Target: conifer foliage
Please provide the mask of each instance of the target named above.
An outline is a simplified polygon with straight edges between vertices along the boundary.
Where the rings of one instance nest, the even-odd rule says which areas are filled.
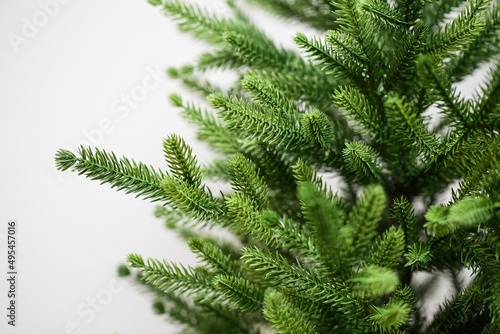
[[[155,213],[184,238],[201,263],[195,267],[129,254],[128,267],[138,268],[136,281],[155,295],[154,309],[185,325],[183,333],[303,333],[500,333],[500,25],[499,2],[487,0],[255,0],[247,1],[288,19],[296,50],[282,49],[251,21],[237,0],[227,0],[229,12],[224,15],[182,0],[148,0],[178,22],[179,28],[210,44],[212,50],[201,55],[196,63],[169,70],[167,74],[207,100],[208,106],[200,107],[174,94],[169,99],[197,129],[200,138],[225,157],[202,167],[188,144],[174,133],[163,141],[167,170],[151,167],[100,149],[82,148],[76,154],[62,149],[55,156],[59,170],[69,170],[160,204]],[[455,293],[426,321],[426,308],[435,279],[414,284],[417,271],[448,278]],[[489,73],[472,98],[462,97],[455,85],[481,66],[488,66]],[[230,89],[223,89],[206,77],[212,69],[231,70],[239,76]],[[229,182],[233,191],[214,193],[204,182],[209,178]],[[214,225],[232,232],[237,241],[219,240],[209,232]],[[319,31],[316,36],[293,31],[295,19]],[[343,180],[339,192],[334,192],[323,178],[333,173]],[[460,279],[465,268],[472,272],[471,280]],[[451,199],[446,203],[437,202],[444,193]],[[129,274],[128,268],[121,267],[120,274]]]

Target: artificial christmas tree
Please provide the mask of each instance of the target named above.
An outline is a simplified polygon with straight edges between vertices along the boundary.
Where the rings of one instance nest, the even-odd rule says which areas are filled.
[[[185,325],[185,333],[259,333],[271,328],[278,333],[500,333],[500,215],[499,132],[500,128],[499,3],[480,0],[393,0],[256,0],[250,1],[291,20],[299,20],[323,32],[321,39],[297,32],[293,41],[306,55],[279,47],[255,26],[234,0],[226,1],[231,14],[225,18],[187,2],[149,0],[178,21],[180,28],[209,43],[213,50],[200,56],[198,62],[167,73],[206,98],[211,108],[205,110],[172,94],[169,99],[198,129],[199,138],[226,157],[202,168],[183,139],[173,134],[162,143],[169,170],[156,169],[98,149],[81,148],[77,154],[61,149],[55,157],[59,170],[70,170],[160,204],[156,213],[187,242],[202,264],[194,267],[129,254],[129,267],[139,268],[138,281],[156,294],[154,308]],[[415,284],[414,276],[420,271],[449,277],[455,293],[426,324],[424,315],[434,279]],[[473,98],[464,98],[456,91],[456,84],[481,66],[489,66],[489,74]],[[210,69],[230,69],[240,76],[228,91],[205,79],[204,75]],[[203,182],[203,177],[228,181],[233,190],[215,195]],[[227,229],[235,235],[234,241],[221,240],[207,231],[212,225]],[[334,193],[323,178],[333,174],[342,179],[340,192]],[[472,279],[465,283],[459,278],[465,267],[471,271]],[[437,202],[442,193],[450,194],[448,203]],[[129,274],[128,267],[121,267],[121,275]],[[447,14],[457,12],[453,19]]]

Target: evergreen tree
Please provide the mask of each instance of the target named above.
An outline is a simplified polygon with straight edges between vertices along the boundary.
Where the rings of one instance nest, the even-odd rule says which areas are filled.
[[[137,281],[155,294],[154,309],[185,325],[184,333],[259,333],[270,327],[278,333],[500,333],[500,35],[499,2],[487,0],[257,0],[248,1],[288,19],[301,21],[322,32],[320,38],[297,32],[293,38],[298,50],[283,49],[256,27],[235,0],[226,1],[231,11],[227,18],[182,0],[148,0],[179,23],[179,28],[210,44],[212,51],[202,54],[196,63],[168,70],[169,75],[208,100],[209,109],[184,101],[177,93],[169,99],[198,130],[199,138],[226,157],[202,167],[183,138],[172,134],[162,142],[168,170],[157,169],[99,149],[81,148],[76,154],[62,149],[55,156],[59,170],[70,170],[157,203],[156,215],[188,242],[189,246],[201,261],[195,268],[130,253],[127,265],[137,269]],[[434,280],[415,286],[414,273],[427,272],[449,277],[455,292],[428,323],[423,316]],[[486,63],[490,73],[472,98],[462,97],[455,85]],[[205,79],[208,69],[229,69],[240,76],[228,91]],[[214,195],[204,182],[205,177],[226,180],[233,191]],[[208,231],[213,225],[233,232],[236,242],[220,240]],[[332,174],[342,177],[344,188],[335,193],[322,177]],[[467,285],[459,277],[465,267],[474,274]],[[450,193],[449,203],[438,203],[438,194]],[[130,273],[127,267],[119,268],[122,276]]]

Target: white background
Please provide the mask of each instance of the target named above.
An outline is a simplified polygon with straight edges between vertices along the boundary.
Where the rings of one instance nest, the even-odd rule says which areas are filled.
[[[54,154],[60,147],[74,151],[83,141],[127,157],[163,168],[162,139],[173,132],[183,135],[188,143],[197,145],[194,151],[202,162],[210,158],[205,145],[195,142],[193,131],[166,100],[169,93],[181,91],[179,85],[164,75],[166,67],[182,65],[195,59],[205,45],[187,35],[178,33],[175,24],[147,2],[139,0],[75,1],[22,0],[0,2],[0,146],[1,152],[0,180],[0,272],[0,333],[68,333],[175,333],[164,317],[154,315],[151,310],[151,296],[140,293],[134,285],[126,286],[115,274],[118,265],[125,262],[127,254],[133,252],[148,256],[190,263],[195,263],[185,244],[164,228],[163,222],[153,217],[154,205],[69,172],[62,173],[54,169]],[[18,219],[18,326],[14,329],[6,325],[6,263],[5,234],[7,219]],[[126,115],[124,109],[123,94],[133,95],[137,96]],[[59,3],[58,8],[52,6],[44,10],[41,3]],[[146,97],[140,95],[145,79],[148,88]],[[156,81],[150,72],[155,72]]]
[[[25,0],[21,1],[1,1],[0,6],[0,293],[0,332],[54,334],[67,333],[173,333],[175,327],[151,312],[151,298],[116,277],[116,268],[130,252],[192,264],[194,260],[184,243],[166,230],[161,221],[153,217],[154,205],[69,172],[62,173],[54,169],[54,154],[60,148],[74,150],[83,142],[163,168],[162,139],[172,132],[182,135],[195,149],[200,161],[208,161],[211,156],[206,145],[195,141],[193,131],[167,101],[167,94],[181,91],[178,84],[164,75],[165,67],[182,65],[193,60],[206,46],[187,35],[178,33],[174,23],[145,1],[137,0],[77,0],[56,2],[52,0]],[[18,223],[18,293],[17,328],[6,326],[5,232],[7,219],[16,219]],[[257,19],[276,35],[291,36],[298,30],[305,31],[295,24],[291,30],[270,24],[269,17],[259,13]],[[42,8],[42,3],[59,3],[58,7]],[[128,109],[123,99],[135,94]],[[287,37],[283,44],[292,45]],[[208,1],[212,7],[218,1]]]

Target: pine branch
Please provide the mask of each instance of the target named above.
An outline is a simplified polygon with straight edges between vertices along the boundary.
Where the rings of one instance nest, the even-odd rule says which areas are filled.
[[[378,236],[373,247],[370,250],[368,258],[370,264],[393,269],[397,268],[400,262],[401,257],[405,247],[405,241],[403,229],[392,226],[381,235]]]
[[[373,148],[362,142],[355,142],[346,143],[346,147],[343,151],[343,155],[347,168],[356,175],[358,180],[365,180],[368,182],[380,181],[382,178],[382,171],[377,160],[379,155]]]
[[[404,97],[393,95],[386,100],[386,111],[389,122],[401,144],[409,148],[415,145],[422,151],[427,160],[435,160],[442,152],[438,141],[435,136],[427,131],[427,127],[423,120],[418,114],[414,106],[407,102]]]
[[[161,5],[162,9],[166,15],[174,17],[172,19],[179,21],[178,26],[181,31],[189,32],[194,36],[198,38],[215,44],[219,44],[223,43],[222,34],[226,31],[241,31],[242,25],[228,19],[221,19],[196,5],[190,5],[178,0],[166,0],[162,1],[158,0],[154,0],[153,2],[149,1],[154,5]]]
[[[338,108],[344,109],[348,112],[346,115],[350,121],[356,121],[356,125],[360,127],[358,131],[362,134],[370,133],[372,138],[374,137],[380,139],[385,137],[386,130],[383,123],[384,121],[382,116],[370,102],[366,96],[358,89],[348,86],[342,86],[334,92],[334,101]]]
[[[130,254],[127,259],[131,267],[142,269],[142,277],[147,283],[151,283],[159,289],[165,292],[171,292],[175,291],[180,294],[185,293],[189,296],[193,296],[194,299],[204,302],[215,302],[222,297],[216,290],[212,283],[209,275],[202,269],[189,267],[185,268],[184,266],[160,261],[155,259],[148,259],[146,263],[141,256],[136,254]]]
[[[241,276],[239,265],[237,262],[231,259],[231,255],[224,254],[223,250],[214,244],[210,242],[197,239],[189,239],[188,245],[192,252],[196,254],[198,258],[207,263],[210,269],[214,271],[215,273],[237,277]]]
[[[372,0],[370,0],[362,3],[362,7],[370,16],[377,24],[387,29],[398,32],[402,32],[408,26],[413,23],[406,22],[405,18],[401,12],[397,8],[391,7],[387,2]]]
[[[241,149],[242,141],[235,138],[235,134],[231,132],[225,127],[212,115],[207,111],[203,111],[192,104],[184,104],[180,96],[176,94],[173,94],[169,96],[171,102],[174,106],[182,108],[181,114],[192,123],[198,126],[197,135],[198,133],[198,139],[208,142],[211,146],[211,147],[220,152],[228,154],[235,154]]]
[[[386,198],[385,193],[382,186],[368,186],[363,193],[362,197],[357,201],[349,215],[342,233],[346,239],[346,249],[350,259],[358,259],[359,255],[364,253],[371,241],[376,235],[376,230],[385,210]]]
[[[373,314],[370,316],[370,320],[374,328],[382,333],[392,332],[406,323],[408,319],[410,311],[410,307],[406,304],[401,301],[394,301],[380,307],[376,306],[372,307]]]
[[[241,311],[250,313],[259,311],[262,307],[264,300],[264,295],[263,291],[250,282],[243,278],[239,277],[227,276],[221,275],[215,277],[213,281],[214,286],[216,286],[218,290],[223,295],[233,304],[237,306]]]
[[[318,260],[324,264],[332,272],[338,272],[346,269],[343,254],[346,244],[345,235],[340,232],[345,220],[345,215],[343,211],[335,201],[326,197],[324,193],[319,191],[311,182],[302,182],[299,188],[298,196],[301,201],[302,209],[302,213],[309,227],[312,232],[318,248],[319,256]]]
[[[315,61],[318,67],[327,74],[334,74],[337,79],[344,82],[348,82],[354,85],[362,87],[365,85],[364,80],[362,76],[363,70],[358,63],[352,61],[351,58],[344,57],[340,54],[333,53],[317,38],[308,39],[303,33],[298,33],[294,38],[294,42],[301,48],[302,48],[307,55]]]
[[[498,58],[498,54],[500,53],[500,36],[498,32],[500,29],[500,7],[498,3],[493,3],[492,8],[485,14],[485,25],[483,29],[475,40],[467,45],[459,54],[451,57],[450,61],[445,68],[447,75],[456,81],[461,81],[466,76],[471,73],[483,63],[485,63],[492,59]]]
[[[300,145],[303,141],[300,135],[300,131],[294,123],[292,118],[288,117],[282,117],[278,118],[274,116],[272,112],[262,112],[257,106],[245,101],[234,98],[225,99],[221,94],[212,94],[209,98],[209,102],[214,108],[219,109],[219,114],[229,127],[247,131],[255,135],[257,139],[274,145]]]
[[[174,134],[172,134],[164,140],[163,144],[166,161],[173,176],[196,188],[200,187],[202,182],[200,168],[195,157],[192,153],[192,148],[185,143],[184,139]]]
[[[311,322],[307,320],[307,315],[301,312],[286,302],[281,293],[273,289],[267,289],[265,294],[263,314],[266,319],[271,325],[272,328],[279,333],[286,333],[293,334],[291,333],[317,334],[315,327]]]
[[[56,154],[56,165],[59,170],[64,171],[70,169],[80,175],[84,175],[92,180],[100,180],[101,184],[108,183],[114,188],[118,190],[124,190],[127,194],[131,193],[135,193],[136,197],[141,196],[154,202],[167,200],[161,185],[161,180],[167,176],[164,172],[123,157],[118,159],[114,153],[107,153],[106,151],[97,149],[93,152],[91,148],[80,147],[78,151],[79,157],[67,150],[59,150]]]
[[[355,297],[374,299],[390,293],[394,291],[399,283],[398,276],[391,270],[387,268],[373,265],[371,265],[366,267],[347,281],[352,285],[352,292]]]
[[[455,51],[459,51],[464,47],[475,39],[480,33],[484,26],[484,17],[480,15],[487,8],[491,1],[492,0],[468,0],[467,4],[457,18],[448,23],[436,33],[430,33],[428,40],[428,45],[426,52],[431,54],[437,59],[441,60],[449,54]]]
[[[223,209],[217,198],[213,197],[210,191],[203,188],[195,187],[182,180],[179,180],[171,177],[167,177],[162,181],[162,185],[165,195],[175,207],[191,217],[201,221],[218,219],[223,214]]]
[[[258,210],[267,208],[269,200],[269,191],[263,179],[259,176],[259,172],[251,161],[247,159],[241,154],[237,154],[233,158],[229,160],[229,169],[231,184],[234,190],[243,194],[257,205]]]
[[[395,198],[392,206],[392,210],[393,214],[391,217],[397,224],[403,228],[405,239],[405,247],[418,241],[419,239],[419,232],[421,228],[420,224],[415,214],[415,210],[406,197],[402,197],[400,198]]]
[[[467,124],[469,121],[469,117],[466,102],[456,94],[456,89],[452,87],[451,80],[436,71],[434,63],[430,57],[420,57],[417,64],[419,70],[419,74],[422,79],[429,89],[428,92],[435,96],[431,101],[438,101],[437,105],[444,113],[448,122],[452,124]]]
[[[322,31],[335,28],[337,27],[335,20],[331,13],[335,6],[328,0],[313,1],[309,0],[250,0],[249,2],[254,3],[281,17],[291,18],[305,22]]]

